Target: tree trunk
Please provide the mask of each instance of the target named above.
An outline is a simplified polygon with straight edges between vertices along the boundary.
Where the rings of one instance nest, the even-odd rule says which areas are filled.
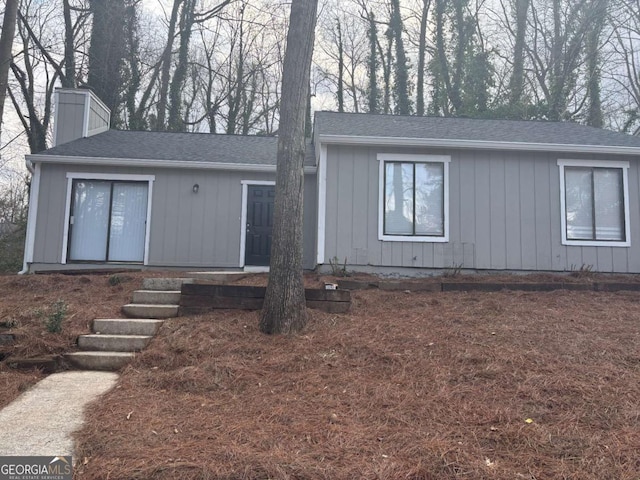
[[[509,102],[511,107],[518,110],[518,117],[522,117],[522,113],[520,109],[524,87],[524,55],[525,39],[527,24],[527,17],[530,0],[516,0],[515,8],[516,20],[514,50],[513,69],[509,84],[510,90],[510,94]]]
[[[242,4],[240,11],[240,15],[238,39],[239,39],[237,65],[234,73],[236,79],[230,75],[229,83],[228,104],[228,115],[226,131],[227,134],[236,134],[238,118],[240,114],[242,100],[241,96],[242,92],[245,87],[245,67],[244,22],[244,17],[246,4]],[[232,53],[235,45],[232,45]]]
[[[339,17],[336,22],[337,35],[338,47],[338,69],[337,90],[337,94],[338,112],[344,112],[344,48],[342,36],[342,30],[341,25]]]
[[[608,5],[608,0],[597,0],[593,6],[593,20],[587,36],[587,65],[588,87],[588,112],[586,124],[599,128],[603,128],[603,118],[601,101],[600,78],[600,53],[599,46],[600,38],[605,23]]]
[[[75,68],[74,43],[74,33],[73,24],[71,18],[71,10],[69,0],[63,0],[63,12],[65,28],[64,57],[64,64],[65,74],[61,78],[61,86],[64,88],[76,88],[76,83],[75,79],[76,75]]]
[[[125,54],[125,41],[124,37],[125,9],[124,0],[90,0],[90,9],[93,16],[93,22],[89,54],[88,77],[87,85],[93,89],[96,94],[107,106],[111,111],[112,125],[118,118],[117,112],[120,102],[120,95],[122,87],[122,67]]]
[[[426,59],[426,41],[428,22],[428,16],[430,5],[430,0],[423,0],[423,6],[420,21],[420,32],[418,52],[418,66],[416,92],[416,114],[419,116],[423,116],[425,112],[424,91]]]
[[[368,113],[378,113],[379,107],[379,93],[377,79],[378,62],[377,49],[378,44],[377,33],[377,26],[376,26],[374,13],[372,11],[367,13],[369,26],[368,30],[369,50],[369,54],[367,63],[368,79]]]
[[[436,26],[436,58],[437,70],[439,82],[436,83],[437,96],[434,92],[434,110],[447,116],[450,114],[449,110],[448,99],[450,98],[451,86],[448,63],[445,44],[445,30],[444,19],[446,4],[445,0],[435,0]]]
[[[560,120],[564,111],[564,83],[562,71],[562,54],[565,42],[565,38],[562,34],[561,25],[561,0],[553,0],[553,32],[551,57],[551,77],[550,96],[548,110],[549,119],[555,121]]]
[[[385,34],[387,40],[386,51],[386,57],[379,45],[380,55],[382,59],[383,75],[383,114],[389,114],[391,109],[391,73],[393,62],[393,57],[392,53],[393,47],[393,36],[389,28]]]
[[[270,334],[293,333],[302,329],[306,323],[307,317],[303,278],[302,253],[303,237],[303,191],[304,179],[303,166],[305,155],[305,110],[308,94],[318,0],[293,0],[292,4],[283,69],[277,166],[276,195],[274,205],[274,219],[269,280],[260,322],[260,331]]]
[[[7,0],[5,10],[1,35],[0,36],[0,135],[2,130],[3,111],[8,87],[8,73],[12,60],[12,48],[15,31],[16,21],[18,6],[18,0]]]
[[[182,95],[187,73],[188,65],[189,45],[194,19],[195,0],[185,0],[183,4],[180,23],[180,39],[178,55],[178,62],[171,82],[169,94],[169,112],[167,126],[168,131],[180,132],[184,130],[184,121],[182,117]]]
[[[394,87],[396,99],[396,112],[401,115],[409,115],[411,112],[411,103],[409,98],[408,71],[408,64],[402,36],[403,24],[400,9],[399,0],[391,0],[392,11],[390,25],[393,35],[395,43],[396,56],[395,63],[395,82]]]
[[[165,123],[166,109],[168,101],[168,96],[170,77],[172,51],[179,8],[183,0],[174,0],[168,30],[167,43],[163,52],[161,60],[162,65],[161,70],[160,77],[159,98],[157,108],[157,114],[155,130],[161,131],[165,130]]]
[[[128,115],[128,126],[130,130],[136,131],[145,129],[145,121],[141,112],[136,108],[136,99],[140,90],[142,78],[140,70],[139,49],[139,42],[137,28],[137,4],[127,5],[126,14],[126,21],[125,26],[127,42],[127,52],[129,77],[126,88],[125,97],[125,103]]]
[[[462,107],[462,87],[463,75],[465,68],[465,52],[467,44],[464,9],[464,0],[454,0],[454,27],[456,34],[456,39],[454,59],[455,63],[451,77],[451,86],[449,92],[449,97],[455,114],[460,114]]]

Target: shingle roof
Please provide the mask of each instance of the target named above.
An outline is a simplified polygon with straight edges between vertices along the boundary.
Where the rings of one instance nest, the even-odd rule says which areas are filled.
[[[70,156],[75,157],[97,157],[123,159],[138,159],[168,161],[188,161],[239,164],[276,165],[278,137],[205,134],[110,130],[100,134],[63,144],[39,153],[43,155]],[[305,166],[315,165],[314,147],[308,142],[306,151]]]
[[[640,137],[567,122],[498,120],[443,117],[429,117],[321,112],[315,114],[315,130],[322,135],[329,135],[424,139],[459,140],[487,142],[507,142],[512,143],[631,147],[640,148]]]
[[[376,138],[427,139],[450,141],[470,141],[517,144],[569,145],[640,148],[640,137],[567,122],[525,121],[439,117],[402,116],[323,112],[315,112],[315,133],[327,135]],[[101,134],[76,140],[45,151],[39,154],[60,156],[204,162],[234,164],[275,165],[277,153],[277,137],[186,133],[142,132],[110,130]],[[315,165],[314,146],[308,142],[305,166]]]

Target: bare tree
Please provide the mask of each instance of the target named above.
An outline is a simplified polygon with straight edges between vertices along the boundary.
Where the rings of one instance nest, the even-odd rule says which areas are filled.
[[[123,78],[122,72],[125,56],[125,39],[126,9],[125,0],[90,0],[89,5],[93,17],[91,39],[89,50],[89,63],[87,85],[92,88],[97,95],[109,108],[113,114],[111,118],[112,123],[117,123],[119,119],[117,115],[120,107]]]
[[[8,74],[12,60],[12,50],[18,7],[18,0],[7,0],[4,15],[2,29],[0,36],[0,137],[2,130],[2,123],[4,115],[4,107],[8,83]]]
[[[528,13],[531,0],[515,0],[515,30],[514,34],[515,40],[513,54],[513,68],[509,83],[510,94],[509,99],[509,103],[512,108],[519,108],[522,102],[524,87],[524,53]]]
[[[173,76],[170,87],[169,96],[169,110],[167,130],[172,131],[184,131],[184,124],[182,114],[182,92],[187,75],[189,60],[189,46],[192,30],[194,23],[196,0],[183,0],[180,22],[180,39],[177,64]]]
[[[420,116],[424,115],[425,111],[425,95],[424,91],[425,83],[427,43],[428,23],[429,12],[431,4],[431,0],[422,0],[422,5],[419,24],[420,24],[419,34],[418,57],[417,75],[416,96],[416,114]]]
[[[620,3],[612,19],[614,33],[612,43],[613,48],[618,60],[614,64],[607,78],[617,86],[617,99],[618,109],[623,115],[621,127],[623,131],[639,134],[640,130],[640,0],[627,0]]]
[[[179,11],[180,7],[184,0],[174,0],[168,26],[167,40],[160,60],[161,70],[160,77],[159,98],[157,106],[157,112],[155,130],[165,130],[165,122],[166,110],[168,102],[168,95],[170,82],[171,62],[173,48],[173,44],[175,37]]]
[[[335,16],[329,17],[318,25],[318,49],[314,57],[314,67],[321,76],[325,85],[335,94],[338,112],[351,111],[358,112],[364,108],[364,100],[368,88],[367,83],[372,83],[367,77],[368,62],[367,53],[367,27],[368,21],[352,11],[340,7],[335,9]],[[377,51],[373,51],[377,58]],[[375,81],[373,87],[377,88]]]
[[[24,5],[25,9],[24,13],[19,12],[17,26],[18,36],[21,43],[21,53],[14,58],[11,64],[11,69],[18,87],[9,86],[8,92],[17,115],[27,135],[29,147],[32,154],[47,149],[47,135],[52,116],[52,104],[53,92],[62,71],[59,63],[50,63],[51,55],[42,47],[51,41],[52,32],[47,31],[49,20],[54,12],[50,5],[29,2]],[[37,93],[42,90],[44,92],[41,96]]]
[[[587,35],[586,55],[587,59],[587,86],[588,108],[586,124],[600,128],[603,128],[603,119],[600,82],[601,78],[600,67],[601,69],[601,38],[606,20],[609,0],[594,0],[593,2],[590,26]]]
[[[283,70],[277,169],[276,194],[274,205],[274,221],[269,280],[260,322],[261,331],[268,334],[291,333],[301,330],[305,326],[307,318],[302,266],[303,224],[303,199],[305,143],[305,114],[308,94],[316,18],[317,0],[292,0],[290,22]]]

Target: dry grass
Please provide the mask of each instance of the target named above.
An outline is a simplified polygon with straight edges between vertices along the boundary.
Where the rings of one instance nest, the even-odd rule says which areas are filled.
[[[80,442],[78,478],[95,479],[455,479],[512,479],[638,480],[640,476],[640,298],[637,293],[556,292],[548,293],[412,293],[367,291],[354,293],[352,313],[339,316],[312,311],[309,326],[302,334],[291,337],[268,337],[257,331],[258,313],[222,311],[199,317],[173,319],[165,324],[158,338],[125,370],[118,387],[104,397],[90,413],[88,424],[78,437]]]

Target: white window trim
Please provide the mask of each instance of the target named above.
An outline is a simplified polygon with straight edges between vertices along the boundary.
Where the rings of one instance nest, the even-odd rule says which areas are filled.
[[[324,264],[325,258],[326,224],[326,205],[327,183],[327,170],[328,148],[327,144],[319,144],[316,153],[319,149],[319,156],[317,168],[317,197],[318,201],[317,212],[317,252],[316,263],[320,265]]]
[[[144,256],[143,265],[148,265],[149,259],[150,230],[151,220],[153,186],[155,179],[155,175],[116,174],[69,172],[66,174],[67,180],[66,202],[65,209],[65,219],[61,260],[62,265],[67,263],[67,255],[69,236],[69,225],[73,180],[77,179],[90,180],[129,181],[148,182],[148,188],[147,209],[145,239]]]
[[[379,162],[379,194],[378,217],[378,240],[383,241],[410,242],[433,243],[444,243],[449,241],[449,164],[452,157],[445,155],[395,154],[386,153],[376,155]],[[384,234],[384,168],[385,162],[392,162],[390,161],[401,162],[428,163],[442,163],[444,168],[444,235],[442,236],[414,236],[388,235]]]
[[[239,267],[248,271],[259,272],[268,271],[268,267],[245,266],[246,241],[247,225],[248,186],[253,185],[275,186],[276,182],[274,181],[265,181],[241,180],[242,190],[241,213],[240,224],[241,228],[240,245],[240,250]]]
[[[629,161],[584,160],[560,159],[556,162],[559,167],[560,181],[560,209],[562,244],[569,246],[627,247],[631,246],[630,233],[629,191],[628,180]],[[623,180],[624,213],[625,227],[625,241],[572,240],[567,238],[566,223],[566,203],[565,180],[565,167],[609,168],[622,168]]]

